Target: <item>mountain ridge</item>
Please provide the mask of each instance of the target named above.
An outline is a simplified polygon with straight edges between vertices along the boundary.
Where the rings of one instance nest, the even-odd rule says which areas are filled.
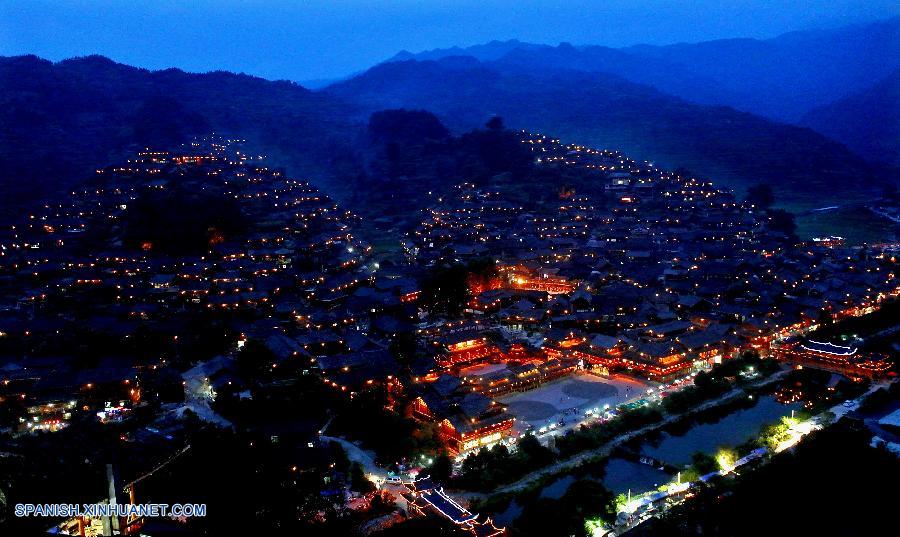
[[[810,111],[801,119],[800,123],[843,143],[853,150],[871,161],[900,166],[900,68],[869,88]]]
[[[313,156],[318,148],[327,148],[345,143],[346,133],[361,128],[348,103],[341,103],[289,81],[270,81],[249,75],[224,72],[189,73],[173,68],[155,71],[121,64],[101,56],[76,58],[54,63],[34,56],[0,57],[0,193],[8,203],[27,202],[80,181],[105,162],[121,158],[140,145],[172,146],[211,130],[245,137],[300,173],[321,172],[323,167]],[[311,147],[309,151],[294,150],[298,145]]]
[[[670,168],[685,167],[700,175],[742,189],[759,182],[773,183],[784,193],[796,195],[844,181],[857,187],[876,180],[877,170],[839,144],[809,129],[775,122],[729,107],[704,107],[662,93],[650,86],[635,84],[620,77],[574,70],[557,69],[539,78],[503,61],[479,62],[473,58],[452,57],[436,61],[408,61],[380,64],[358,77],[330,86],[325,91],[369,109],[388,108],[429,109],[453,130],[460,131],[482,124],[493,115],[502,116],[511,127],[550,132],[564,139],[590,146],[619,149],[635,158],[651,160]]]
[[[809,30],[789,32],[769,39],[735,38],[667,45],[635,45],[617,48],[598,45],[575,46],[565,43],[555,46],[515,41],[495,42],[463,48],[456,47],[403,55],[401,59],[439,59],[446,56],[464,54],[488,61],[501,60],[503,56],[527,53],[536,68],[543,68],[562,59],[561,51],[569,52],[572,57],[565,58],[569,67],[618,75],[634,82],[650,84],[662,91],[699,104],[729,106],[781,121],[796,123],[807,111],[869,87],[872,79],[882,78],[900,65],[900,16],[888,19],[824,30]]]
[[[33,56],[0,58],[0,191],[6,207],[36,202],[89,176],[96,167],[137,147],[170,145],[210,131],[247,139],[297,176],[305,176],[325,186],[349,189],[364,175],[365,128],[372,112],[397,108],[433,111],[450,129],[460,133],[482,125],[493,116],[503,116],[511,126],[550,133],[568,141],[611,148],[673,168],[684,167],[716,182],[741,188],[767,181],[792,194],[823,188],[840,195],[834,184],[855,188],[884,179],[880,169],[866,163],[841,146],[807,129],[788,126],[726,107],[700,106],[616,76],[562,68],[545,69],[542,77],[508,59],[484,62],[463,55],[433,61],[388,62],[317,92],[290,81],[270,81],[250,75],[217,71],[200,74],[174,69],[150,71],[94,56],[53,63]]]

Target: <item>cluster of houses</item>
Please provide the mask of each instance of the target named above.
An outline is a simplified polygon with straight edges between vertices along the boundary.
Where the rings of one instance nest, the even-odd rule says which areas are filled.
[[[283,366],[345,370],[358,363],[380,378],[395,371],[396,363],[380,370],[378,359],[395,329],[390,322],[376,322],[382,312],[405,310],[416,285],[401,275],[383,271],[371,260],[370,248],[353,234],[359,218],[307,183],[291,179],[241,152],[241,145],[218,137],[199,141],[176,152],[144,151],[126,164],[97,170],[96,187],[71,193],[62,204],[48,205],[8,231],[0,246],[0,343],[4,349],[0,368],[0,395],[6,401],[19,400],[24,410],[15,432],[63,427],[72,407],[83,408],[107,420],[112,408],[128,408],[154,397],[164,401],[184,400],[181,373],[192,365],[188,356],[179,364],[165,358],[116,355],[147,331],[178,343],[205,321],[224,321],[230,329],[223,348],[239,346],[248,339],[263,340],[275,356],[272,368]],[[186,253],[170,253],[149,242],[130,248],[124,237],[129,212],[148,193],[177,189],[216,189],[223,196],[237,200],[247,227],[227,237],[211,231],[208,249]],[[250,380],[218,375],[214,389],[245,388]],[[79,349],[91,342],[87,358]]]
[[[510,193],[464,182],[449,189],[403,241],[403,255],[376,257],[357,235],[361,220],[306,182],[294,180],[242,152],[241,144],[219,138],[201,140],[176,152],[144,151],[125,164],[98,170],[97,187],[71,193],[66,202],[48,206],[12,228],[2,242],[0,335],[23,352],[3,365],[4,396],[24,399],[29,410],[22,423],[36,429],[64,425],[62,410],[95,389],[97,412],[136,404],[149,393],[166,393],[165,384],[180,374],[164,361],[138,363],[106,355],[85,365],[74,356],[43,353],[34,342],[78,340],[79,327],[126,339],[147,325],[165,332],[183,318],[204,311],[226,316],[240,343],[248,339],[263,341],[276,357],[271,366],[317,370],[324,382],[352,397],[361,390],[406,382],[410,401],[430,401],[428,413],[407,408],[408,414],[443,423],[453,450],[479,444],[509,422],[506,415],[473,410],[482,405],[434,399],[435,380],[451,375],[462,382],[461,397],[490,397],[529,388],[582,367],[665,380],[722,360],[750,346],[767,354],[773,341],[806,332],[824,318],[869,312],[888,296],[897,295],[893,257],[875,249],[853,249],[834,242],[798,243],[771,226],[765,212],[737,200],[730,191],[634,161],[618,153],[566,145],[545,136],[523,133],[522,139],[535,153],[536,166],[566,167],[593,172],[597,180],[582,192],[564,186],[553,200],[528,203],[507,201]],[[180,188],[216,188],[237,200],[250,225],[237,237],[211,237],[208,251],[170,256],[147,244],[136,250],[122,247],[121,224],[145,191],[164,191],[177,183]],[[487,258],[496,266],[492,275],[471,282],[471,299],[460,319],[432,314],[418,306],[420,277],[435,265]],[[413,335],[419,350],[409,363],[400,364],[389,348],[396,338]],[[223,374],[215,392],[241,392],[249,381]],[[890,363],[869,356],[858,368],[868,376],[886,373]],[[472,365],[502,362],[506,368],[472,373]],[[781,348],[777,356],[797,355]],[[111,230],[98,239],[97,229]]]
[[[449,451],[459,454],[504,439],[516,420],[496,398],[512,391],[524,391],[580,369],[628,374],[664,382],[751,349],[786,360],[827,363],[848,374],[878,378],[892,367],[888,359],[805,338],[822,320],[869,313],[898,292],[895,256],[877,248],[850,248],[837,241],[801,243],[780,230],[765,211],[740,201],[730,191],[634,161],[618,153],[568,145],[544,136],[523,132],[521,141],[534,151],[536,167],[579,170],[595,178],[587,185],[561,187],[551,200],[520,201],[509,191],[462,182],[431,205],[395,252],[377,253],[360,236],[363,221],[307,182],[292,179],[244,152],[239,142],[212,136],[172,152],[143,151],[127,163],[98,170],[94,184],[38,211],[0,236],[0,404],[17,404],[17,422],[1,424],[12,435],[63,428],[74,411],[95,413],[100,422],[127,420],[130,411],[149,402],[184,401],[184,372],[195,365],[190,358],[116,355],[149,330],[177,342],[208,319],[227,325],[223,353],[235,353],[250,340],[264,343],[272,355],[271,372],[312,374],[350,399],[371,388],[397,394],[398,410],[418,421],[435,423]],[[211,229],[207,247],[190,254],[168,254],[151,240],[129,248],[123,229],[133,208],[146,194],[175,188],[211,190],[237,202],[246,228],[230,234]],[[491,270],[469,280],[469,300],[460,316],[433,313],[423,305],[420,282],[434,267],[488,259]],[[227,364],[210,373],[206,390],[220,396],[244,397],[255,381]],[[411,499],[416,506],[457,511],[430,488]],[[460,510],[458,523],[477,535],[496,535],[492,523],[475,523]],[[108,354],[93,351],[104,338],[114,341]],[[414,350],[400,359],[396,347],[409,340]],[[78,351],[88,341],[89,357]]]
[[[583,192],[561,188],[556,200],[530,204],[510,202],[508,193],[463,182],[425,211],[425,218],[408,234],[403,247],[412,264],[423,267],[488,258],[497,265],[492,280],[474,279],[465,319],[426,319],[429,328],[419,333],[437,349],[442,385],[450,375],[460,377],[465,393],[495,397],[511,391],[528,389],[578,368],[635,375],[662,382],[712,365],[748,349],[796,362],[801,348],[805,362],[827,365],[835,356],[799,342],[822,322],[874,311],[882,301],[899,293],[893,254],[878,248],[851,248],[836,240],[801,243],[772,224],[766,212],[734,198],[733,192],[631,160],[615,152],[563,145],[557,140],[524,132],[522,141],[535,149],[537,166],[563,166],[597,171],[597,183]],[[841,363],[841,371],[851,376],[877,377],[887,374],[893,362],[886,356],[861,354]],[[428,408],[427,419],[446,418],[455,425],[455,407],[435,402],[434,385],[416,405]],[[497,433],[490,425],[500,419],[493,415],[485,423],[483,440],[490,441]],[[463,413],[475,427],[483,418]],[[478,368],[479,364],[506,364],[503,368]],[[481,445],[473,438],[462,448]]]

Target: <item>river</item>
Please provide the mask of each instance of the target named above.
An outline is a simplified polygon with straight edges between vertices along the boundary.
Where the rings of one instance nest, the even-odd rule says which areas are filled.
[[[790,414],[792,409],[800,409],[800,404],[784,405],[776,401],[774,397],[767,395],[758,398],[753,406],[742,406],[714,421],[694,423],[684,434],[663,433],[657,440],[645,442],[640,449],[641,453],[676,466],[690,465],[692,455],[699,451],[711,454],[723,446],[734,447],[758,435],[762,427]],[[640,494],[654,489],[671,481],[673,476],[655,467],[619,457],[612,457],[607,462],[603,479],[604,485],[615,494],[624,493]],[[577,478],[572,475],[563,475],[542,489],[540,496],[544,498],[560,499]],[[514,499],[505,511],[494,516],[499,525],[509,525],[521,514],[522,508]]]
[[[792,409],[800,409],[800,404],[784,405],[778,402],[771,396],[761,396],[753,407],[741,408],[712,423],[699,423],[691,427],[685,434],[676,436],[665,432],[659,441],[644,445],[641,453],[677,466],[683,466],[691,463],[691,456],[698,451],[711,454],[723,446],[737,446],[758,435],[762,426],[775,422],[781,417],[790,415]]]

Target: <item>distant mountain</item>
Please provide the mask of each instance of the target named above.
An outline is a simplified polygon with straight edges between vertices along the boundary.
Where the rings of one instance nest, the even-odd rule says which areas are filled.
[[[493,61],[539,75],[547,70],[567,69],[587,72],[612,74],[630,81],[655,87],[662,92],[683,97],[690,101],[719,103],[737,99],[737,95],[731,94],[714,79],[697,73],[679,63],[662,58],[642,57],[614,48],[602,46],[575,46],[569,43],[562,43],[556,46],[527,43],[516,40],[510,40],[463,48],[457,47],[427,51],[416,54],[402,52],[387,61],[417,60],[421,61],[446,59],[452,57],[470,57],[483,61]]]
[[[97,167],[123,157],[128,152],[144,145],[169,147],[211,130],[247,139],[299,174],[321,172],[331,158],[336,158],[352,132],[361,131],[365,124],[351,117],[351,109],[324,94],[314,93],[292,82],[274,82],[250,76],[219,72],[192,74],[175,69],[150,71],[119,64],[97,55],[54,63],[31,56],[0,58],[0,202],[4,208],[37,200],[50,191],[57,191],[87,177]]]
[[[661,91],[699,104],[724,105],[782,121],[795,122],[810,110],[866,88],[875,80],[885,77],[900,66],[900,16],[885,21],[830,30],[793,32],[771,39],[730,39],[664,46],[641,45],[617,49],[600,46],[573,46],[565,43],[555,47],[513,41],[493,42],[475,47],[440,49],[415,54],[401,53],[392,60],[435,60],[451,56],[468,55],[484,61],[503,60],[514,62],[523,67],[530,65],[535,74],[550,68],[564,68],[613,74],[634,82],[650,85]]]
[[[565,43],[555,47],[548,47],[514,50],[498,59],[498,63],[539,74],[547,70],[565,69],[614,75],[633,82],[653,87],[666,94],[681,97],[691,102],[703,104],[733,104],[741,101],[741,94],[726,87],[714,78],[695,71],[678,62],[664,58],[642,57],[617,49],[600,46],[575,47]]]
[[[311,90],[315,90],[323,88],[327,86],[341,81],[347,77],[337,77],[335,78],[328,78],[310,79],[300,80],[298,83],[304,87]]]
[[[793,32],[769,40],[733,39],[658,47],[648,46],[631,47],[622,50],[643,58],[662,59],[678,63],[707,78],[712,78],[725,90],[740,96],[736,99],[722,99],[714,102],[788,121],[796,121],[807,111],[870,86],[872,81],[885,77],[900,66],[900,16],[888,20],[828,30]]]
[[[481,125],[493,115],[502,116],[510,127],[544,131],[569,140],[594,146],[620,149],[632,156],[650,160],[669,167],[685,167],[698,174],[740,188],[762,182],[772,183],[784,194],[818,203],[826,192],[838,196],[853,190],[865,190],[878,181],[878,171],[842,146],[809,129],[789,126],[725,107],[700,106],[615,76],[568,69],[543,69],[539,77],[530,66],[519,66],[510,61],[482,62],[470,57],[450,57],[437,61],[404,61],[381,64],[361,75],[326,88],[328,94],[353,102],[371,111],[386,108],[426,109],[435,113],[450,128],[459,131]]]
[[[343,191],[366,202],[367,159],[372,159],[370,115],[382,109],[399,109],[431,111],[456,134],[484,125],[491,116],[501,115],[511,127],[543,131],[573,142],[620,149],[631,155],[671,167],[685,167],[702,176],[740,188],[762,182],[773,183],[793,201],[802,197],[820,203],[824,192],[836,197],[863,193],[883,178],[882,172],[842,146],[806,128],[791,127],[725,107],[700,106],[613,75],[548,65],[537,69],[517,56],[530,52],[514,49],[492,62],[456,56],[434,61],[403,61],[386,63],[320,91],[311,91],[295,83],[222,72],[193,74],[174,69],[152,71],[126,66],[95,56],[54,63],[31,56],[0,58],[0,210],[4,220],[91,175],[94,169],[144,146],[172,146],[209,131],[244,138],[296,175],[310,177],[340,197]],[[458,180],[457,173],[426,173],[437,182]],[[567,54],[564,47],[550,47],[544,53]],[[461,170],[459,163],[442,168],[434,169]]]
[[[428,60],[437,60],[453,56],[468,56],[483,61],[489,61],[496,60],[513,51],[520,50],[528,51],[552,48],[547,45],[533,44],[513,39],[505,41],[494,40],[487,43],[462,48],[455,47],[436,49],[414,53],[404,50],[398,53],[387,61]]]
[[[843,143],[859,154],[874,162],[883,162],[900,166],[900,69],[893,73],[870,88],[808,112],[802,119],[800,123]]]

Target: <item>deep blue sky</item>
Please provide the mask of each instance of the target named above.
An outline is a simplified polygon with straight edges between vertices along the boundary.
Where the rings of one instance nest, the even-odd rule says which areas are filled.
[[[0,55],[33,54],[54,60],[95,53],[106,55],[117,61],[154,69],[174,66],[190,71],[231,70],[272,78],[300,80],[339,77],[369,67],[403,49],[414,51],[456,45],[467,46],[498,38],[554,44],[565,41],[575,44],[629,45],[639,43],[663,44],[733,37],[770,37],[792,30],[839,26],[898,15],[897,0],[450,0],[446,1],[410,0],[148,0],[140,3],[123,0],[0,0]]]

